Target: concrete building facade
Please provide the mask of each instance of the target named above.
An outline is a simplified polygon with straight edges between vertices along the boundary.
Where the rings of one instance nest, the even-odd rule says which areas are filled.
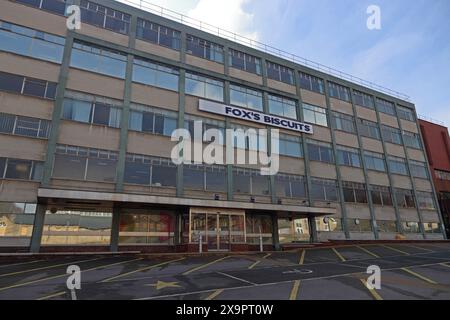
[[[267,248],[280,248],[283,244],[334,239],[378,240],[399,239],[444,239],[442,220],[428,167],[414,105],[408,101],[344,80],[121,3],[102,0],[5,0],[0,2],[0,244],[1,251],[110,250],[131,250],[169,252],[198,250],[200,238],[206,250],[258,250],[261,242]],[[186,128],[191,133],[198,121],[203,121],[203,129],[265,129],[273,126],[199,110],[202,103],[212,106],[230,106],[257,113],[287,124],[279,133],[280,173],[274,176],[264,176],[252,165],[175,165],[171,160],[171,152],[176,143],[169,138],[175,128]],[[67,30],[65,11],[68,4],[80,5],[82,22],[79,30]],[[312,125],[313,134],[292,130],[288,125],[294,122]],[[255,150],[249,142],[235,145],[249,154]],[[268,137],[266,149],[271,151],[271,141]]]

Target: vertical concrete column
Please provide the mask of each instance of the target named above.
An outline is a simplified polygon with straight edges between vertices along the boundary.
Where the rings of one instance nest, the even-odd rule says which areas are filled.
[[[310,230],[311,235],[310,236],[311,242],[316,243],[318,242],[318,238],[317,229],[315,221],[315,217],[313,215],[309,215],[308,218],[308,222]]]
[[[46,209],[46,206],[42,204],[38,204],[37,207],[35,215],[34,223],[31,240],[30,245],[30,252],[33,253],[38,253],[40,252],[41,242],[44,225]]]
[[[276,215],[272,215],[273,236],[273,243],[275,251],[280,251],[281,249],[279,241],[279,237],[278,220],[278,216]]]
[[[227,200],[232,202],[233,198],[233,165],[231,164],[227,164],[226,167],[226,180]],[[230,103],[230,83],[229,81],[225,81],[224,86],[224,103],[227,105],[231,104]],[[225,117],[225,129],[230,129],[231,127],[231,122],[229,117]],[[228,143],[233,143],[233,141],[227,141],[226,139],[227,137],[225,132],[224,142],[225,140],[224,148],[225,146],[225,153],[226,151],[226,147]],[[226,62],[228,58],[228,55],[227,54],[225,60]],[[227,70],[228,69],[227,64],[226,65],[225,69]]]
[[[185,93],[186,73],[186,69],[182,68],[179,75],[179,86],[178,90],[179,94],[179,99],[178,122],[178,128],[184,128],[185,114]],[[176,189],[176,193],[177,197],[182,197],[184,192],[184,185],[183,181],[184,173],[184,168],[182,164],[177,166]],[[186,32],[182,30],[180,37],[181,37],[180,50],[180,63],[184,66],[186,62]]]
[[[346,239],[350,239],[350,236],[347,224],[347,212],[344,199],[343,184],[340,168],[337,162],[337,154],[335,133],[331,126],[331,121],[329,121],[332,143],[332,147],[337,177],[339,196],[339,202],[341,209],[342,221],[343,219],[342,227],[343,227]],[[331,112],[332,114],[329,92],[329,83],[328,79],[324,79],[324,90],[326,99],[328,119],[331,120]]]
[[[110,251],[113,252],[118,252],[119,250],[119,241],[120,221],[120,207],[116,205],[114,205],[113,209],[112,224],[111,228],[110,245]]]
[[[126,72],[124,84],[124,91],[123,104],[121,118],[120,136],[119,149],[119,153],[116,172],[116,192],[123,192],[124,176],[128,140],[128,134],[130,113],[130,109],[132,89],[133,65],[134,59],[134,55],[128,53],[127,59]],[[131,19],[129,38],[129,48],[134,49],[136,39],[137,17],[133,15]]]

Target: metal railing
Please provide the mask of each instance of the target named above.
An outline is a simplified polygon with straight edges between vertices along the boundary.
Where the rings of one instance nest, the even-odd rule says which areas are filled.
[[[421,120],[422,120],[436,124],[446,127],[446,126],[445,122],[429,117],[424,115],[418,114],[418,118]]]
[[[384,93],[398,98],[403,100],[410,101],[410,97],[407,95],[352,75],[322,64],[296,55],[274,47],[235,33],[220,28],[185,15],[149,2],[145,0],[135,0],[135,2],[128,0],[115,0],[140,9],[180,23],[238,43],[293,62],[334,76]]]

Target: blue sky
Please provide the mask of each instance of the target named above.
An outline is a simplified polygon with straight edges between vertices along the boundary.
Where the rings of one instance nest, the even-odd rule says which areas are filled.
[[[442,121],[450,127],[450,0],[379,0],[225,0],[145,0],[153,3],[252,38],[314,61],[327,65],[408,95],[416,106],[418,113]],[[381,7],[381,30],[368,30],[366,24],[368,16],[366,12],[368,6],[373,4]]]

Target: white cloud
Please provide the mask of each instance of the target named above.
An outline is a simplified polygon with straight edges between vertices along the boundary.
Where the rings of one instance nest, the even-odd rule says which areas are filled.
[[[188,16],[190,17],[220,28],[254,40],[258,40],[259,36],[253,25],[254,19],[254,14],[245,11],[245,5],[249,4],[252,0],[200,0],[195,8],[188,11]]]

